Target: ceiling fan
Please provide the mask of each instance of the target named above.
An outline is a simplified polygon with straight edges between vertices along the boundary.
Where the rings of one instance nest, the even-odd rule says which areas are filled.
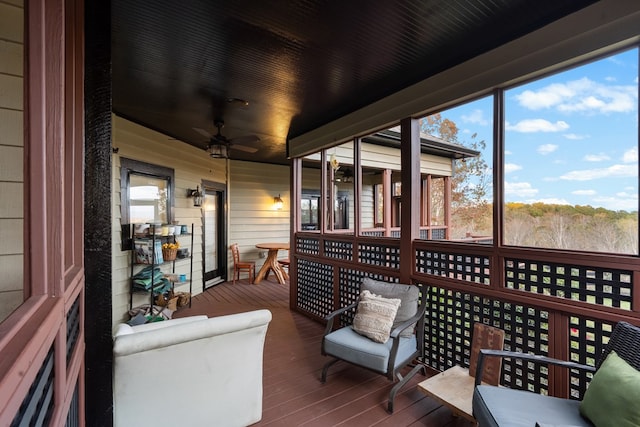
[[[215,120],[214,124],[217,128],[217,132],[214,136],[204,129],[194,127],[193,130],[210,139],[206,150],[212,158],[220,158],[224,159],[229,158],[229,150],[237,150],[249,153],[253,153],[257,152],[257,148],[247,146],[239,144],[239,142],[248,143],[260,141],[259,137],[255,135],[251,135],[230,139],[221,134],[221,130],[224,126],[224,120]]]

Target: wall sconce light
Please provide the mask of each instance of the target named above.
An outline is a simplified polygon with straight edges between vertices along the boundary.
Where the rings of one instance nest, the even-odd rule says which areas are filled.
[[[274,197],[274,206],[276,210],[280,210],[282,209],[284,204],[282,199],[279,194],[278,196]]]
[[[193,197],[193,201],[194,207],[200,207],[202,204],[203,198],[203,194],[199,189],[199,185],[195,190],[191,189],[187,189],[187,197]]]
[[[353,181],[353,176],[354,178],[353,172],[351,168],[345,168],[342,178],[342,182],[347,183],[352,183]]]

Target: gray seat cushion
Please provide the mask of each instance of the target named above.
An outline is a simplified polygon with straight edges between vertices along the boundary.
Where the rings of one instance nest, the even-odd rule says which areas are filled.
[[[593,427],[591,423],[580,415],[579,409],[580,401],[546,396],[531,392],[486,385],[480,385],[475,388],[473,398],[473,414],[478,422],[480,427],[495,426],[524,427],[534,427],[537,422],[540,426]]]
[[[378,343],[357,333],[349,326],[332,332],[325,337],[325,352],[330,355],[347,361],[382,373],[386,373],[392,344],[393,340],[388,340],[384,343]],[[407,360],[411,358],[416,351],[416,343],[415,334],[410,337],[400,337],[400,342],[398,352],[396,359],[396,368],[405,365]]]
[[[395,283],[374,280],[369,278],[364,278],[361,285],[361,291],[368,290],[372,293],[387,298],[396,298],[401,300],[401,304],[397,312],[395,319],[393,323],[392,330],[396,328],[399,324],[415,315],[418,309],[419,296],[419,288],[414,285],[399,284]],[[409,338],[414,333],[413,329],[414,325],[406,329],[400,335]]]

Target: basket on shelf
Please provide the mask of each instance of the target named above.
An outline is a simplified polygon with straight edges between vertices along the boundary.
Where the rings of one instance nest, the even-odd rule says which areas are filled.
[[[175,294],[178,299],[177,304],[178,307],[183,307],[187,305],[189,305],[191,298],[191,294],[188,292],[176,292]]]
[[[167,261],[172,261],[176,259],[178,250],[179,249],[163,248],[162,251],[163,260],[166,262]]]

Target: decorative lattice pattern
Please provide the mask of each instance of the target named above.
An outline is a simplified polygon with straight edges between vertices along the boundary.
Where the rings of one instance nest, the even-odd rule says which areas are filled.
[[[433,229],[432,232],[432,239],[435,240],[444,240],[445,238],[445,234],[446,230],[442,228],[438,229]]]
[[[378,237],[383,237],[384,235],[384,231],[380,230],[377,230],[373,231],[365,231],[361,232],[362,237],[363,236]]]
[[[345,260],[352,260],[353,256],[353,243],[351,242],[339,241],[325,240],[325,244],[324,253],[326,257]]]
[[[53,347],[51,347],[31,386],[11,424],[12,427],[25,425],[34,426],[44,426],[49,425],[53,412],[54,404],[54,352]]]
[[[362,281],[366,276],[372,279],[397,283],[399,279],[383,275],[370,273],[352,269],[340,268],[339,271],[339,299],[340,307],[336,307],[336,309],[347,306],[356,301],[360,293],[360,286]],[[352,323],[354,312],[348,311],[343,314],[341,318],[342,324]]]
[[[72,398],[67,416],[65,427],[81,427],[80,411],[79,388],[78,383],[76,381]]]
[[[67,314],[67,329],[66,358],[67,366],[71,359],[72,354],[76,344],[80,329],[80,314],[79,316],[80,301],[78,297],[73,304]]]
[[[398,245],[391,246],[391,245],[360,243],[358,247],[359,249],[359,253],[358,257],[360,263],[385,267],[393,269],[399,269],[400,261],[400,250]]]
[[[632,285],[633,273],[629,271],[606,268],[596,268],[583,266],[515,259],[505,259],[505,286],[509,288],[553,296],[560,298],[576,300],[604,306],[631,310],[632,298]]]
[[[319,239],[303,237],[302,238],[298,237],[296,241],[296,249],[297,253],[317,255],[320,253],[320,243]]]
[[[333,309],[334,302],[333,283],[333,266],[298,258],[297,263],[298,278],[297,285],[297,306],[301,309],[322,318],[326,317]]]
[[[548,355],[549,337],[548,312],[513,304],[499,302],[465,293],[457,292],[431,286],[428,294],[429,300],[425,325],[425,362],[436,369],[444,370],[456,364],[468,367],[473,323],[480,322],[503,329],[505,333],[505,349],[509,350]],[[502,371],[502,385],[512,388],[525,389],[539,393],[546,393],[548,388],[548,367],[504,359]]]
[[[418,249],[416,253],[417,272],[447,277],[486,285],[490,284],[490,257],[482,255],[458,254]]]
[[[579,363],[594,366],[602,353],[604,347],[607,343],[615,325],[587,319],[575,317],[569,317],[569,354],[570,360]],[[583,371],[571,370],[569,387],[571,399],[581,400],[592,377],[592,374]]]

